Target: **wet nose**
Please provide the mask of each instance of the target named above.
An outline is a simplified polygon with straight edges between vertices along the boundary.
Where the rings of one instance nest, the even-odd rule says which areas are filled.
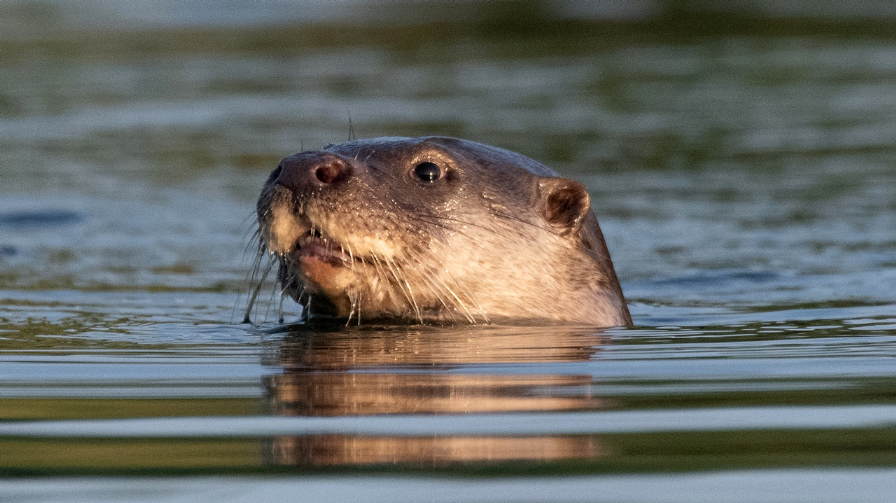
[[[333,154],[316,152],[307,152],[292,155],[283,159],[275,172],[276,176],[276,183],[296,191],[301,191],[311,189],[321,189],[343,183],[352,176],[352,167],[347,161]]]

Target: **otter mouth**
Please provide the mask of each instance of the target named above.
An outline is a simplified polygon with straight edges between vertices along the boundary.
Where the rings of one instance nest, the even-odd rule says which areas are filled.
[[[346,252],[344,247],[339,243],[325,236],[320,231],[316,230],[310,230],[301,236],[296,242],[291,257],[296,261],[316,260],[324,263],[332,267],[352,267],[354,261],[352,255]]]

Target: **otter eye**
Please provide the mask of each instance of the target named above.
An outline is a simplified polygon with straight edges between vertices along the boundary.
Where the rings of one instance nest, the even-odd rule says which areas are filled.
[[[414,175],[420,180],[424,182],[433,183],[441,177],[441,170],[439,166],[431,162],[423,162],[414,167]]]

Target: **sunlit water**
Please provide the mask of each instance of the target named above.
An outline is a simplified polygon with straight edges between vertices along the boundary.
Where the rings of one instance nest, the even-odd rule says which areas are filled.
[[[656,19],[663,2],[586,13],[560,1],[551,7],[581,24],[552,24],[532,10],[507,24],[486,4],[473,3],[446,25],[426,21],[445,12],[409,9],[405,24],[363,5],[306,4],[302,14],[281,3],[188,7],[170,2],[10,3],[0,5],[0,462],[2,500],[121,501],[180,501],[192,498],[281,501],[302,494],[316,501],[892,501],[896,485],[896,38],[834,26],[839,36],[768,22],[768,33],[721,28],[694,35],[678,18],[647,28],[589,18]],[[356,136],[449,134],[517,150],[587,184],[636,322],[632,329],[580,330],[501,327],[309,327],[294,325],[299,307],[279,303],[273,283],[264,287],[249,324],[242,324],[252,265],[252,214],[259,187],[281,156],[349,138],[350,127]]]

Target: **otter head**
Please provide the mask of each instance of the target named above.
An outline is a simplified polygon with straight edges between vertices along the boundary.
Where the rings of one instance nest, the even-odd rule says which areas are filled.
[[[328,146],[322,150],[303,152],[284,158],[264,186],[257,207],[262,247],[279,262],[279,280],[284,291],[305,306],[304,315],[426,323],[491,322],[560,323],[606,326],[630,324],[630,317],[584,185],[558,176],[552,170],[519,154],[469,141],[442,137],[418,138],[378,138]]]

